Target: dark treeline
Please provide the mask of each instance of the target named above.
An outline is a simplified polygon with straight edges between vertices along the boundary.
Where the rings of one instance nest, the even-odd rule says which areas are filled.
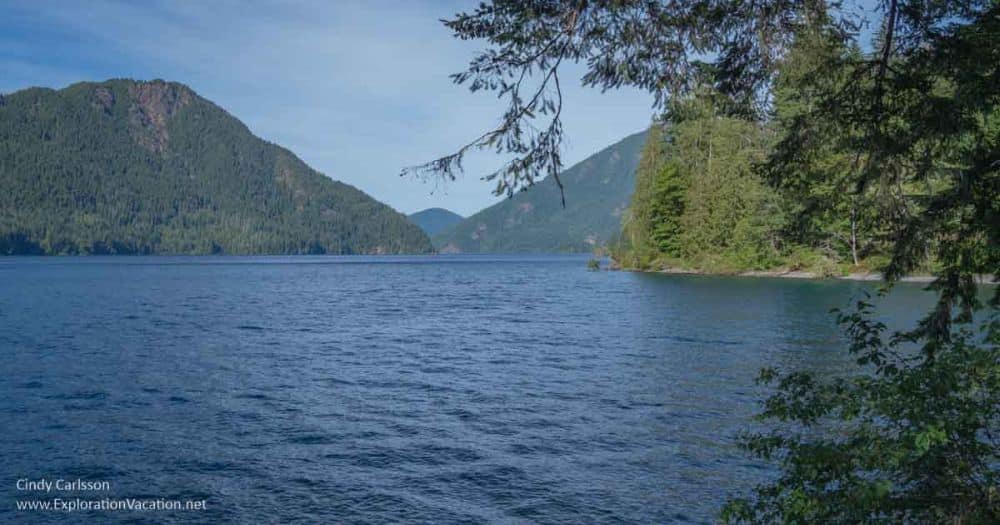
[[[0,111],[0,254],[323,254],[426,252],[431,249],[427,236],[398,213],[356,189],[315,172],[287,150],[254,137],[242,123],[181,84],[117,80],[100,83],[80,83],[62,90],[30,89],[4,96]]]
[[[853,65],[862,59],[860,51],[825,40],[822,32],[802,32],[778,68],[771,111],[757,120],[734,114],[725,97],[715,90],[708,70],[701,76],[702,86],[687,97],[674,101],[650,134],[637,175],[636,189],[615,254],[625,267],[643,269],[670,267],[715,272],[776,269],[803,270],[826,276],[880,269],[888,262],[892,239],[887,216],[900,197],[909,202],[915,214],[928,187],[943,187],[932,179],[890,188],[873,185],[859,187],[851,177],[859,165],[865,150],[851,147],[851,140],[860,139],[860,130],[833,129],[836,124],[815,114],[819,101],[816,93],[846,88]],[[915,266],[922,271],[933,271],[932,238]],[[808,155],[788,151],[788,141],[810,141]],[[823,67],[825,74],[817,77],[812,72]]]

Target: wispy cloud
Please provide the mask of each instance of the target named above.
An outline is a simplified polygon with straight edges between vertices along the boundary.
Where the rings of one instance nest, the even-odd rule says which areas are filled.
[[[183,82],[240,118],[259,136],[289,148],[314,167],[332,177],[354,185],[402,211],[411,212],[430,206],[443,206],[467,215],[495,201],[489,184],[478,179],[500,160],[481,154],[469,161],[465,178],[439,187],[397,177],[400,168],[444,154],[495,122],[501,108],[498,101],[451,84],[447,75],[462,68],[474,53],[476,44],[454,40],[438,20],[474,4],[413,2],[240,1],[84,2],[0,2],[0,91],[7,92],[34,85],[60,87],[79,80],[98,80],[112,77],[161,78]],[[569,141],[566,159],[576,161],[646,125],[650,115],[650,97],[633,91],[602,94],[567,82],[565,119]]]

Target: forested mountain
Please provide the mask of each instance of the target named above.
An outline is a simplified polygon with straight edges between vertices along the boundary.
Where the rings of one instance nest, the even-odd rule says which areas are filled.
[[[445,252],[588,252],[607,243],[619,234],[622,214],[627,206],[633,189],[635,171],[646,133],[640,131],[606,148],[564,171],[560,176],[565,188],[565,209],[561,205],[559,188],[554,180],[547,178],[510,198],[481,211],[433,237],[436,248]]]
[[[288,150],[255,137],[244,124],[182,84],[160,81],[111,80],[99,83],[79,83],[60,90],[33,88],[0,97],[0,254],[256,254],[381,253],[428,252],[432,248],[426,235],[402,215],[355,188],[332,180],[312,169]]]
[[[462,216],[451,211],[441,208],[430,208],[414,213],[408,216],[411,221],[422,229],[428,236],[432,236],[454,225],[463,220]]]

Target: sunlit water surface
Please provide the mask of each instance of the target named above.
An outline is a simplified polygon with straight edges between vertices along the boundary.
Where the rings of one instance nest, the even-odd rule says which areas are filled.
[[[735,448],[735,435],[748,426],[764,392],[753,381],[761,366],[842,371],[848,363],[830,309],[844,306],[870,283],[678,276],[586,271],[586,257],[442,256],[434,257],[0,258],[0,391],[0,521],[310,522],[559,523],[712,522],[725,498],[742,493],[774,472]],[[107,480],[110,492],[65,494],[58,497],[206,499],[205,512],[16,512],[15,500],[47,497],[15,489],[17,478]],[[880,310],[895,325],[916,318],[930,301],[917,285],[899,287]]]

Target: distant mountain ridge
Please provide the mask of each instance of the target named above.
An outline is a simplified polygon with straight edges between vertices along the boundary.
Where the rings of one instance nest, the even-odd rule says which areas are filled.
[[[422,229],[428,236],[432,236],[454,225],[463,220],[462,216],[449,210],[436,207],[426,209],[409,215],[408,217],[411,221]]]
[[[589,252],[617,237],[621,230],[621,218],[630,201],[635,182],[635,173],[646,135],[644,131],[629,136],[565,170],[560,177],[565,187],[566,207],[562,208],[558,186],[548,177],[527,190],[487,208],[432,237],[436,248],[443,252]]]
[[[427,235],[404,216],[353,187],[331,179],[315,171],[288,150],[255,137],[243,123],[181,83],[118,79],[101,82],[82,82],[60,90],[32,88],[0,96],[0,250],[0,254],[278,254],[425,253],[433,250]]]

